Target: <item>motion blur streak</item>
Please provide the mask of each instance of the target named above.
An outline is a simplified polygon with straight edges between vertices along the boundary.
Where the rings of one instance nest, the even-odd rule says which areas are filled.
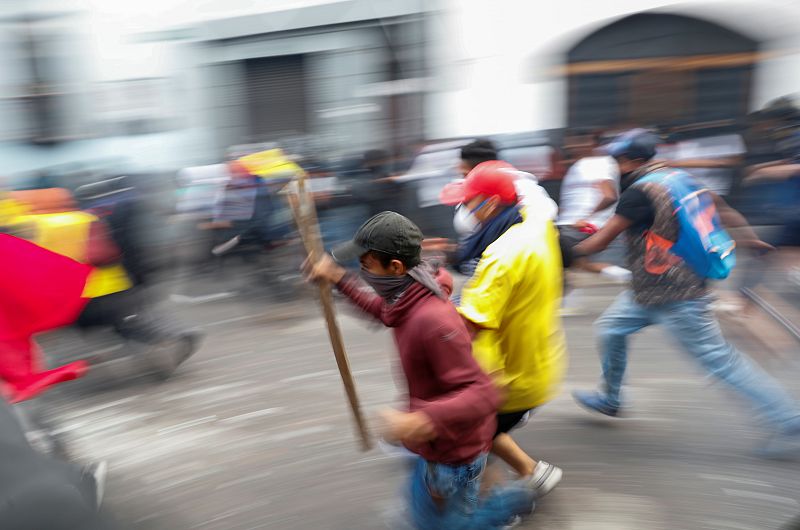
[[[656,134],[655,160],[686,172],[742,215],[750,226],[726,227],[736,242],[737,265],[727,280],[702,283],[712,291],[711,308],[728,340],[770,374],[792,399],[800,398],[800,34],[800,3],[780,0],[663,1],[295,0],[5,0],[0,5],[0,231],[6,249],[0,274],[0,391],[3,395],[0,436],[0,528],[130,528],[138,530],[358,529],[422,527],[408,515],[407,480],[418,456],[386,441],[362,454],[314,288],[306,283],[300,268],[306,257],[287,197],[303,174],[314,197],[325,250],[350,240],[365,220],[387,209],[404,215],[422,230],[424,257],[451,266],[456,302],[462,287],[485,277],[480,259],[497,251],[472,236],[491,225],[486,205],[460,206],[465,176],[482,161],[500,159],[511,164],[524,220],[558,224],[565,264],[564,295],[549,316],[563,327],[570,364],[557,395],[512,435],[524,452],[558,465],[565,478],[519,528],[701,529],[800,528],[800,462],[763,459],[758,448],[779,446],[785,439],[753,419],[739,395],[709,379],[667,328],[649,327],[627,343],[631,354],[621,403],[595,402],[594,410],[621,418],[593,417],[576,405],[569,393],[595,386],[601,373],[594,322],[637,275],[622,235],[588,260],[571,250],[632,211],[624,196],[632,172],[603,149],[621,132],[639,127]],[[336,308],[359,398],[376,439],[382,433],[378,411],[408,406],[406,380],[389,330],[375,325],[337,293]],[[460,480],[480,467],[479,458],[445,473],[416,468],[428,480]],[[490,459],[483,483],[518,478],[500,459]],[[476,352],[487,331],[477,326]]]

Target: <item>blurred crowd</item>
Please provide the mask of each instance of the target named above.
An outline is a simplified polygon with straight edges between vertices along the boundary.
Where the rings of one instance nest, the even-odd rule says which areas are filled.
[[[402,157],[380,149],[329,160],[281,150],[277,145],[233,147],[229,159],[210,166],[184,168],[175,175],[145,174],[120,175],[109,169],[44,173],[0,194],[0,222],[9,270],[19,269],[6,289],[19,304],[0,329],[2,340],[17,345],[0,366],[6,396],[12,403],[30,400],[56,383],[80,377],[91,363],[108,361],[104,358],[69,363],[47,370],[32,336],[59,325],[111,328],[121,341],[146,345],[136,353],[147,360],[146,369],[165,379],[198,349],[201,335],[188,324],[177,322],[157,309],[159,285],[166,280],[208,269],[224,273],[223,264],[237,258],[269,269],[273,288],[292,291],[303,256],[287,195],[301,174],[315,201],[322,238],[327,251],[352,238],[366,220],[388,210],[401,214],[419,225],[426,254],[447,260],[458,273],[472,278],[487,247],[518,220],[516,211],[507,210],[505,221],[495,221],[496,233],[476,238],[475,210],[465,210],[464,179],[482,164],[500,161],[514,172],[514,195],[526,209],[558,226],[564,267],[573,266],[624,283],[631,279],[631,265],[620,238],[612,238],[604,251],[591,257],[573,252],[609,224],[625,186],[626,170],[604,149],[621,130],[580,129],[445,140],[415,145]],[[758,249],[781,274],[789,294],[800,292],[800,271],[797,246],[800,241],[800,110],[790,98],[781,98],[749,116],[746,123],[719,122],[661,128],[655,157],[667,167],[685,169],[744,215],[765,243]],[[103,466],[94,465],[84,469],[64,468],[61,480],[82,485],[91,504],[99,503]],[[616,410],[620,403],[597,402],[597,396],[583,396],[590,409]],[[747,274],[742,286],[751,293],[764,269]],[[570,303],[559,301],[561,315],[569,315]],[[359,267],[356,255],[344,264]],[[36,459],[24,448],[24,461]],[[773,259],[772,246],[782,250]],[[19,436],[8,444],[23,444]],[[64,310],[54,316],[53,306]]]

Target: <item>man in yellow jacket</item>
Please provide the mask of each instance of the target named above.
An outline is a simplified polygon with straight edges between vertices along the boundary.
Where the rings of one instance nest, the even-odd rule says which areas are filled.
[[[566,346],[559,315],[562,286],[562,261],[559,249],[557,230],[549,217],[519,206],[515,185],[515,169],[504,161],[491,161],[478,164],[464,180],[455,220],[456,228],[467,237],[462,238],[460,254],[480,259],[475,273],[462,291],[459,311],[474,335],[474,354],[484,370],[492,376],[504,392],[505,399],[498,412],[498,425],[492,451],[504,460],[522,477],[529,477],[541,497],[557,485],[563,473],[559,468],[543,461],[536,461],[524,452],[508,434],[532,410],[544,404],[554,397],[566,370]]]

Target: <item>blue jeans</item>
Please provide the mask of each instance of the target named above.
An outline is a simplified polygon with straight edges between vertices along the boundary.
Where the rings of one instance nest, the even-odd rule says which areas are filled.
[[[712,375],[722,380],[751,402],[761,417],[781,430],[797,428],[800,424],[800,409],[781,385],[747,357],[725,340],[710,307],[709,297],[654,306],[643,306],[635,302],[630,291],[621,293],[595,324],[602,354],[602,367],[609,404],[620,406],[620,391],[627,362],[627,337],[652,324],[663,324],[674,338]]]
[[[416,463],[409,486],[411,516],[415,527],[419,530],[491,530],[504,528],[515,515],[528,515],[533,509],[535,497],[534,490],[523,482],[511,482],[492,489],[485,498],[479,498],[480,486],[488,455],[484,454],[468,464],[454,466],[429,462],[420,457]]]

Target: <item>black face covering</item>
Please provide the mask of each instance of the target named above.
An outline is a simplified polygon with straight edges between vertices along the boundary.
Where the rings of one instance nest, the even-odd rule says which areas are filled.
[[[360,273],[362,277],[376,292],[380,296],[386,300],[391,302],[401,294],[414,282],[414,278],[408,275],[398,276],[382,276],[371,273],[362,267]]]
[[[620,174],[620,190],[623,192],[636,182],[641,177],[655,170],[665,167],[665,164],[657,161],[650,161],[632,171]]]

